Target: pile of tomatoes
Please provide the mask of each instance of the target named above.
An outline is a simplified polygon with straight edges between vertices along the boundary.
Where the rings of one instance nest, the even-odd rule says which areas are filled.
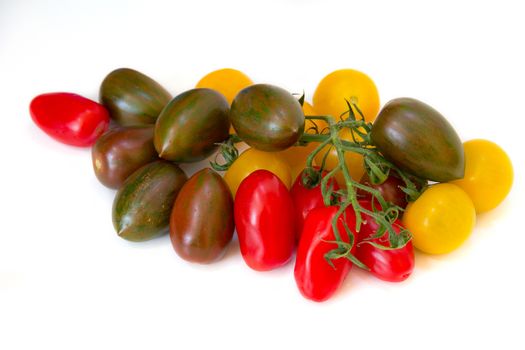
[[[314,93],[312,105],[283,89],[269,84],[255,84],[242,72],[232,69],[214,71],[202,78],[195,87],[174,97],[153,79],[135,70],[124,68],[109,73],[101,83],[99,103],[71,93],[54,93],[39,95],[30,104],[31,117],[41,129],[60,142],[81,147],[92,146],[93,171],[102,184],[117,191],[113,206],[113,223],[118,236],[131,241],[144,241],[169,233],[174,249],[181,259],[206,265],[222,257],[236,230],[243,259],[250,268],[260,271],[272,270],[289,263],[295,254],[294,276],[300,291],[308,300],[321,301],[331,298],[355,264],[384,281],[399,282],[409,277],[415,267],[414,247],[427,254],[444,254],[458,248],[473,231],[477,214],[491,210],[500,204],[510,191],[514,179],[511,160],[498,145],[487,140],[471,140],[463,143],[448,121],[433,108],[415,99],[401,98],[390,101],[380,110],[379,94],[373,81],[366,74],[350,69],[335,70],[320,81]],[[189,178],[178,164],[200,162],[204,167]]]

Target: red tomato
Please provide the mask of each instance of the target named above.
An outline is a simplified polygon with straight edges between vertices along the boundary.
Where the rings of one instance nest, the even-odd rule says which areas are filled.
[[[294,247],[295,239],[292,200],[287,188],[277,176],[266,170],[257,170],[245,178],[241,183],[237,191],[234,203],[234,215],[241,253],[248,266],[255,270],[262,271],[270,270],[284,265],[290,260]]]
[[[102,105],[81,96],[70,93],[48,93],[37,96],[30,102],[30,113],[33,120],[46,134],[63,143],[75,146],[84,147],[92,145],[102,133],[106,131],[109,125],[109,113]]]
[[[307,214],[313,209],[319,207],[324,207],[324,205],[320,181],[317,186],[310,189],[307,188],[303,185],[302,180],[303,170],[296,179],[290,191],[292,198],[294,207],[295,217],[296,241],[299,241],[300,237]],[[329,186],[332,186],[334,190],[338,190],[340,188],[334,178],[329,180]],[[323,172],[322,177],[326,176],[327,172]]]
[[[379,227],[377,223],[367,215],[364,215],[364,220],[359,233],[356,257],[365,265],[369,268],[371,273],[378,278],[386,281],[395,282],[400,282],[408,278],[413,271],[415,263],[414,253],[412,241],[409,241],[404,247],[390,250],[384,250],[363,242],[364,239],[375,235]],[[380,244],[389,247],[388,231],[382,237],[372,239],[372,242]],[[365,209],[372,210],[371,201],[360,201],[360,205]],[[394,228],[397,233],[404,227],[399,219],[394,222]]]
[[[324,257],[325,254],[337,247],[337,244],[328,242],[336,239],[332,228],[332,220],[339,209],[334,206],[328,207],[321,207],[311,210],[306,219],[297,251],[294,273],[296,283],[302,295],[308,299],[319,302],[329,299],[342,284],[352,266],[351,261],[345,258],[340,258],[332,260],[334,267],[330,266]],[[346,233],[343,222],[342,216],[337,220],[337,225],[341,238],[349,244],[348,236]],[[355,227],[355,217],[351,211],[347,211],[347,223],[350,228]],[[352,250],[355,251],[355,244]]]
[[[408,203],[406,198],[406,194],[401,188],[405,186],[405,183],[399,178],[391,174],[387,178],[383,183],[376,185],[372,184],[367,173],[365,173],[361,179],[360,183],[376,189],[379,191],[385,200],[392,203],[397,205],[402,208],[406,207]],[[371,199],[371,196],[369,192],[359,189],[356,193],[366,199]]]

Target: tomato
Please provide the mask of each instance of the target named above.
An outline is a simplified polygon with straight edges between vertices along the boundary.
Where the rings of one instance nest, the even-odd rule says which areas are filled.
[[[228,138],[230,125],[228,116],[229,108],[227,101],[221,94],[211,89],[203,88],[189,90],[180,94],[169,102],[159,115],[155,125],[154,140],[155,147],[160,157],[177,163],[202,161],[217,150],[218,144]]]
[[[304,132],[305,118],[299,101],[289,92],[279,87],[266,84],[255,84],[240,91],[235,98],[231,106],[230,115],[231,122],[238,136],[251,147],[264,151],[280,151],[292,146],[297,142]]]
[[[513,181],[513,167],[510,159],[503,149],[491,141],[477,139],[468,141],[464,143],[465,160],[466,160],[465,171],[465,175],[462,179],[451,182],[462,188],[469,196],[473,202],[477,213],[486,212],[496,207],[503,201],[510,191]]]
[[[263,271],[274,269],[286,264],[290,260],[294,247],[295,239],[294,228],[293,207],[292,200],[287,188],[277,176],[266,170],[258,170],[249,175],[240,185],[234,200],[234,215],[241,253],[248,266],[254,270]]]
[[[351,69],[340,69],[329,74],[322,79],[315,90],[313,98],[314,109],[323,115],[332,115],[337,121],[341,115],[349,109],[345,100],[356,103],[362,112],[366,120],[371,122],[375,119],[378,112],[380,104],[378,91],[373,81],[365,74],[359,71]]]
[[[406,207],[408,203],[407,202],[406,195],[402,188],[405,187],[405,183],[398,177],[391,173],[383,183],[375,185],[370,180],[368,174],[365,173],[361,179],[360,183],[368,186],[378,190],[385,200],[398,206],[402,208]],[[366,199],[371,199],[371,195],[369,192],[359,189],[357,191],[358,195]]]
[[[265,152],[250,148],[242,153],[229,168],[224,175],[224,179],[228,185],[234,197],[241,182],[249,175],[253,172],[260,169],[265,169],[275,174],[284,183],[287,188],[290,188],[292,180],[289,166],[282,158],[279,154],[272,152]]]
[[[325,206],[321,189],[321,181],[313,188],[308,188],[304,186],[302,180],[303,172],[302,172],[296,179],[290,191],[294,205],[296,236],[296,240],[299,241],[301,233],[303,229],[304,222],[308,214],[312,209]],[[333,187],[334,191],[340,189],[334,178],[329,180],[328,185]],[[327,173],[323,172],[323,178]]]
[[[135,171],[141,167],[159,158],[153,144],[153,125],[149,126],[139,126],[123,127],[111,129],[100,137],[92,147],[92,162],[94,171],[97,178],[102,184],[110,188],[119,189],[127,178]]]
[[[373,125],[370,136],[373,142],[385,157],[402,169],[420,178],[440,182],[445,182],[461,178],[464,174],[464,153],[460,138],[447,120],[437,111],[430,106],[420,101],[409,98],[399,98],[390,101],[383,108]]]
[[[109,115],[107,110],[101,105],[93,101],[78,95],[71,93],[47,93],[35,97],[30,104],[30,113],[33,120],[45,133],[57,140],[65,144],[82,147],[91,146],[97,139],[102,134],[106,131],[109,125]]]
[[[414,270],[415,262],[413,247],[411,240],[403,247],[395,249],[382,249],[365,242],[368,241],[390,247],[387,231],[382,237],[369,239],[377,233],[379,226],[375,221],[367,215],[363,215],[364,220],[360,229],[356,253],[356,257],[365,265],[369,268],[371,273],[379,279],[391,282],[400,282],[407,279]],[[404,227],[400,220],[396,220],[393,225],[394,230],[399,233]],[[360,205],[367,210],[372,210],[372,206],[370,201],[360,201]]]
[[[247,76],[239,70],[229,68],[225,68],[210,72],[206,75],[196,84],[196,88],[209,88],[220,92],[227,100],[230,105],[239,91],[253,84],[253,81]]]
[[[470,235],[474,227],[476,219],[476,215],[474,205],[468,195],[459,187],[453,184],[445,183],[434,185],[428,188],[415,202],[409,203],[406,209],[402,219],[405,226],[413,235],[413,244],[417,249],[430,254],[441,254],[451,252],[460,246]]]
[[[337,248],[337,244],[332,242],[335,238],[332,226],[332,221],[339,209],[334,206],[328,207],[321,207],[311,210],[306,218],[297,251],[294,272],[295,281],[302,295],[308,299],[319,302],[329,299],[337,290],[342,284],[352,266],[351,261],[345,258],[332,259],[333,267],[329,264],[325,258],[325,254]],[[345,230],[343,220],[343,215],[337,220],[337,226],[342,240],[349,244],[349,238]],[[347,223],[350,228],[355,227],[355,218],[349,210],[347,213]],[[351,251],[355,252],[355,244]]]
[[[100,101],[109,111],[111,118],[117,123],[123,126],[127,126],[148,125],[155,124],[157,118],[161,111],[172,98],[171,94],[167,90],[154,80],[140,72],[127,68],[120,68],[111,72],[106,76],[101,84],[99,94]]]
[[[319,144],[316,142],[311,142],[304,146],[293,146],[285,150],[278,152],[281,157],[287,162],[290,167],[292,179],[295,179],[302,171],[305,167],[307,158],[315,149]],[[326,123],[321,120],[312,121],[306,118],[305,122],[304,133],[314,134],[319,133],[326,127]],[[313,108],[308,102],[304,102],[303,107],[304,116],[313,116],[318,115],[313,109]]]
[[[345,163],[353,180],[359,181],[365,172],[364,161],[362,154],[347,151],[344,156]],[[315,157],[315,161],[318,166],[322,164],[324,158],[325,170],[331,170],[339,165],[339,161],[336,148],[330,146],[325,146]],[[342,140],[353,141],[351,130],[346,128],[339,131],[339,136]],[[336,175],[336,179],[341,187],[347,187],[342,172],[338,172]]]
[[[219,259],[224,255],[227,246],[231,240],[234,232],[233,199],[228,187],[220,175],[209,168],[205,168],[193,175],[182,187],[174,202],[170,218],[170,238],[173,246],[178,255],[185,260],[205,264],[211,263]]]

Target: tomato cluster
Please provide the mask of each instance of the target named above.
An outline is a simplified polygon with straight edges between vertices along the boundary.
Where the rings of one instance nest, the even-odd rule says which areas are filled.
[[[191,89],[174,97],[153,79],[135,70],[122,68],[107,74],[100,87],[100,104],[69,92],[38,95],[30,104],[31,117],[42,130],[59,141],[76,146],[92,146],[93,171],[102,184],[117,191],[113,205],[113,223],[118,236],[131,241],[144,241],[169,233],[174,250],[184,260],[204,264],[212,263],[222,257],[236,229],[242,257],[250,268],[263,272],[289,264],[296,250],[294,274],[299,291],[307,298],[316,301],[327,300],[336,292],[354,265],[369,271],[374,277],[391,282],[401,282],[410,276],[415,267],[414,247],[428,254],[448,253],[461,245],[473,231],[477,214],[493,209],[504,200],[512,187],[513,173],[511,160],[500,147],[488,140],[473,140],[463,143],[451,125],[438,111],[418,100],[407,98],[393,99],[380,109],[379,94],[373,81],[364,73],[350,69],[336,70],[322,79],[313,95],[313,105],[279,87],[266,84],[255,84],[242,72],[232,69],[221,69],[205,76]],[[205,167],[189,178],[178,165],[182,163],[209,161],[212,168]],[[248,147],[241,155],[235,145],[241,142]]]

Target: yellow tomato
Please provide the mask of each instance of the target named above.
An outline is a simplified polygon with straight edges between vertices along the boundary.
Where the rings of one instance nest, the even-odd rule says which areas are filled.
[[[365,74],[359,71],[351,69],[340,69],[329,74],[321,80],[316,89],[313,98],[314,109],[323,115],[332,115],[337,121],[340,115],[348,110],[348,107],[345,100],[356,103],[367,121],[372,122],[376,117],[379,111],[380,104],[378,91],[373,81]],[[356,117],[360,116],[356,113]]]
[[[253,84],[251,79],[243,73],[237,70],[229,68],[224,68],[212,72],[203,77],[196,85],[197,88],[209,88],[217,91],[224,95],[230,104],[239,91]]]
[[[277,152],[265,152],[251,148],[249,148],[240,155],[226,172],[224,176],[224,179],[228,185],[234,197],[241,182],[249,175],[256,170],[263,169],[270,171],[280,178],[280,180],[290,189],[292,180],[289,166],[286,162]]]
[[[359,182],[361,178],[365,173],[364,160],[362,155],[354,152],[347,151],[344,156],[346,165],[351,175],[352,179]],[[317,165],[321,165],[326,154],[325,163],[325,169],[329,171],[338,166],[339,161],[336,149],[331,146],[325,146],[315,157],[315,161]],[[352,135],[350,129],[342,129],[339,133],[339,137],[343,140],[349,141],[353,141]],[[336,175],[336,180],[341,187],[346,187],[346,186],[342,172],[338,172]],[[356,135],[356,139],[360,139],[358,135]]]
[[[296,177],[304,170],[307,158],[319,144],[315,142],[312,142],[305,146],[294,146],[278,153],[287,163],[290,167],[291,172],[292,182],[295,181]],[[315,122],[307,119],[305,122],[305,133],[316,134],[315,127],[320,132],[326,127],[326,123],[321,120],[315,120]],[[304,102],[303,109],[305,116],[311,116],[318,115],[317,113],[309,103]]]
[[[464,143],[465,160],[465,174],[463,179],[457,180],[452,182],[460,187],[469,195],[473,202],[477,213],[486,212],[496,207],[503,201],[510,191],[513,181],[513,167],[510,159],[503,149],[496,144],[487,140],[477,139],[468,141]]]
[[[406,209],[402,220],[407,229],[413,234],[413,245],[418,249],[426,253],[433,254],[439,254],[448,253],[454,250],[462,244],[470,235],[473,230],[476,219],[476,214],[474,205],[468,195],[458,186],[448,183],[444,183],[434,185],[427,189],[416,201],[409,204]]]

